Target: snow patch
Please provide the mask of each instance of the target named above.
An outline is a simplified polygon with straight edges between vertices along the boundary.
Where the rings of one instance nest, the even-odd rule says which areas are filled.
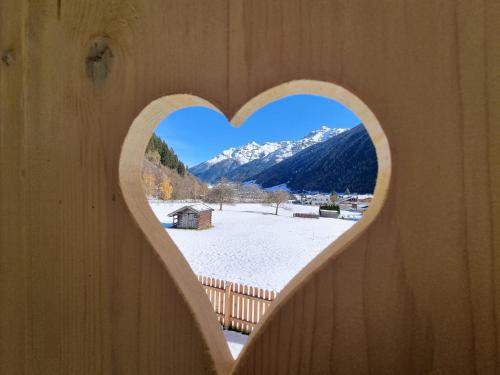
[[[291,191],[287,186],[287,184],[279,184],[281,185],[271,186],[273,187],[264,188],[264,191],[270,192],[283,191],[287,192],[291,192]]]

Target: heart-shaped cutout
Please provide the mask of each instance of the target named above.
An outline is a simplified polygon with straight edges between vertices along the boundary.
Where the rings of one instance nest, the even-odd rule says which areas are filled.
[[[123,147],[120,163],[120,180],[125,199],[134,216],[155,248],[160,249],[159,254],[164,261],[166,267],[183,291],[206,335],[214,343],[210,347],[214,356],[221,356],[227,360],[221,341],[221,335],[214,332],[213,322],[209,324],[207,317],[213,319],[213,313],[207,310],[207,303],[198,303],[199,293],[193,283],[193,278],[187,276],[189,269],[169,237],[158,233],[158,225],[151,224],[154,220],[140,191],[140,169],[142,162],[142,153],[153,129],[162,119],[178,109],[188,107],[206,107],[221,113],[209,103],[199,98],[188,95],[173,95],[159,99],[148,106],[134,122]],[[336,252],[343,242],[352,239],[366,227],[376,214],[381,205],[388,183],[390,158],[386,139],[377,121],[369,109],[356,97],[338,86],[328,83],[312,81],[294,81],[267,91],[252,100],[239,111],[232,121],[233,126],[239,126],[253,112],[268,103],[292,94],[313,94],[336,100],[354,111],[367,128],[377,151],[379,177],[377,182],[376,195],[370,210],[363,220],[356,226],[357,230],[349,231],[336,242],[327,241],[319,247],[326,247],[315,261],[309,264],[285,289],[278,301],[293,290],[304,277]],[[176,238],[176,242],[182,247],[182,240]],[[252,291],[253,296],[259,296],[258,292]],[[318,248],[313,254],[318,254]]]

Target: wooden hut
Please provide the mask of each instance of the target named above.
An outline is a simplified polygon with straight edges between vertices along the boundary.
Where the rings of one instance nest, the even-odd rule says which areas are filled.
[[[173,228],[192,229],[205,229],[211,227],[212,223],[212,213],[213,209],[205,204],[196,204],[192,205],[188,205],[171,212],[168,216],[173,218]]]

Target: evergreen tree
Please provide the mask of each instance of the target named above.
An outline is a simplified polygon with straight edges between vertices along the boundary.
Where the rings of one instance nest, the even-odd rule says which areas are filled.
[[[178,174],[182,176],[185,175],[186,169],[184,164],[183,163],[179,163],[177,167],[177,170]]]
[[[146,150],[146,154],[151,155],[158,153],[160,158],[160,163],[164,166],[177,171],[178,174],[182,176],[185,175],[186,167],[179,159],[172,148],[167,145],[168,144],[155,134],[153,133],[152,137],[148,143]]]

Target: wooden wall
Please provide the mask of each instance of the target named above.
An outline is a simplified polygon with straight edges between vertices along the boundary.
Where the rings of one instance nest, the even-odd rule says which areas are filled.
[[[204,229],[209,228],[212,226],[212,211],[203,211],[199,213],[198,218],[198,228]]]
[[[500,75],[500,3],[496,0],[475,1],[167,0],[0,0],[0,375],[37,374],[227,374],[475,374],[500,374]],[[211,306],[185,262],[171,250],[175,246],[166,237],[167,249],[156,249],[127,208],[120,189],[118,169],[121,146],[135,117],[153,100],[168,94],[191,93],[208,100],[230,117],[256,94],[284,82],[304,78],[333,82],[353,92],[372,109],[385,131],[392,154],[392,177],[386,203],[372,224],[357,238],[314,263],[284,291],[234,366],[215,318],[207,314]]]

